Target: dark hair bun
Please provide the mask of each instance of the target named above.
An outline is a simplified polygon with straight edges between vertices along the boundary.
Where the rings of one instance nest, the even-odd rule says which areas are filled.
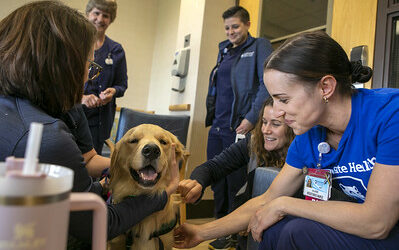
[[[367,82],[371,78],[372,74],[372,70],[371,68],[367,66],[363,66],[360,60],[358,61],[354,61],[350,62],[351,66],[351,75],[352,83],[358,82],[363,83]]]

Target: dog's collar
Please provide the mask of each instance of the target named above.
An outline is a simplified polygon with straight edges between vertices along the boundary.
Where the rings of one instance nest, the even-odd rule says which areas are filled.
[[[152,235],[149,236],[149,240],[153,238],[158,237],[167,233],[168,233],[174,229],[177,224],[178,220],[178,216],[176,215],[177,216],[173,220],[168,223],[166,223],[162,224],[160,229],[150,234]],[[140,237],[137,233],[135,236],[136,238]]]
[[[177,215],[171,222],[162,224],[160,229],[154,232],[150,235],[149,239],[151,239],[155,237],[158,237],[167,233],[168,233],[174,229],[177,224],[178,219]]]

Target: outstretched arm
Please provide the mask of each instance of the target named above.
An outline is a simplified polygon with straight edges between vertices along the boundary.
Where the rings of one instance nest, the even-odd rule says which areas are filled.
[[[176,248],[183,248],[192,247],[203,241],[216,238],[246,230],[251,217],[264,205],[278,197],[283,195],[290,196],[294,194],[299,188],[303,182],[302,170],[286,165],[285,165],[268,190],[262,195],[252,199],[226,216],[214,221],[200,225],[196,225],[184,224],[175,230]]]

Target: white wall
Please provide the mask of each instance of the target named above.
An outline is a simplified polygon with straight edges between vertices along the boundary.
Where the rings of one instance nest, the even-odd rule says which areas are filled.
[[[150,81],[147,108],[147,110],[153,110],[161,114],[168,114],[169,112],[168,108],[170,103],[172,91],[171,90],[172,83],[171,68],[176,47],[177,33],[179,21],[180,9],[180,4],[181,0],[169,0],[165,1],[159,1],[157,9],[157,21],[156,28],[155,43],[152,58],[151,80]]]

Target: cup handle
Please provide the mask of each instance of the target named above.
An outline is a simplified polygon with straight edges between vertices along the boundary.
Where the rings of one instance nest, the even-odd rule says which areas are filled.
[[[92,250],[106,250],[107,228],[107,209],[105,203],[101,198],[101,197],[95,194],[86,192],[87,193],[71,193],[70,198],[70,210],[72,211],[93,210],[93,221],[92,244]]]

